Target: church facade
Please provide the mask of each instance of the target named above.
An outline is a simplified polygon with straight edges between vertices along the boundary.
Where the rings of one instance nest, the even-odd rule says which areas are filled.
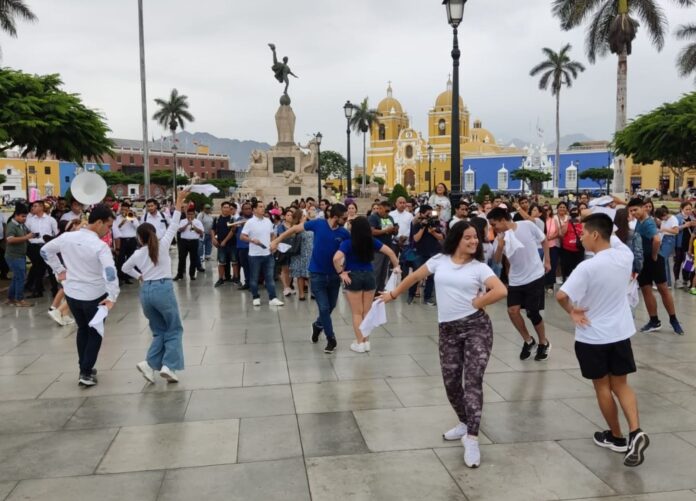
[[[438,95],[433,106],[428,112],[428,124],[427,137],[411,127],[409,117],[398,100],[394,98],[391,83],[387,89],[387,96],[378,103],[379,123],[372,128],[369,147],[367,151],[367,169],[370,176],[384,178],[387,190],[400,182],[409,192],[422,193],[441,182],[450,188],[451,184],[451,158],[452,102],[453,96],[451,79],[449,80],[445,91]],[[491,131],[483,128],[481,120],[476,119],[471,122],[470,113],[461,96],[459,100],[460,118],[460,149],[464,165],[467,157],[477,157],[491,155],[521,155],[523,150],[498,145]],[[428,145],[432,145],[432,162],[428,157]]]

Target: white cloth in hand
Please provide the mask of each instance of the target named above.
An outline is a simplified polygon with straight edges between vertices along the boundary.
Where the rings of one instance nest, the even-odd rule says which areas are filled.
[[[109,309],[104,305],[100,305],[97,310],[93,318],[89,321],[89,326],[93,328],[103,337],[104,335],[104,322],[108,315]]]
[[[194,184],[187,188],[193,193],[199,193],[209,197],[211,195],[219,192],[219,189],[213,185],[209,184]]]
[[[505,256],[509,258],[518,250],[525,247],[524,246],[515,235],[513,230],[507,230],[504,235],[504,243],[505,241],[504,252]]]
[[[396,288],[399,284],[400,280],[400,274],[399,274],[392,272],[386,284],[385,285],[385,292],[390,292],[396,289]]]
[[[639,287],[636,279],[632,279],[629,283],[627,292],[628,296],[628,301],[631,308],[636,308],[639,302]]]
[[[373,302],[369,311],[363,320],[360,325],[360,330],[363,336],[369,336],[372,331],[377,327],[387,322],[385,305],[383,301],[379,299]]]

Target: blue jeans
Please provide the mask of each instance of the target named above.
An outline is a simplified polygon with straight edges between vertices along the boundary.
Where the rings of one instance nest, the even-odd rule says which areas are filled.
[[[152,369],[161,370],[163,365],[173,370],[184,370],[184,358],[182,341],[183,329],[171,279],[144,281],[140,291],[140,299],[144,314],[148,320],[153,336],[152,342],[147,353],[147,363]]]
[[[556,271],[557,271],[560,254],[560,247],[554,246],[549,246],[549,252],[551,265],[551,269],[545,276],[545,285],[549,288],[553,287],[556,283]],[[542,261],[543,259],[543,252],[542,254]]]
[[[266,256],[249,256],[250,278],[248,282],[253,299],[259,298],[258,285],[258,281],[260,272],[263,271],[265,284],[270,300],[275,298],[276,294],[274,278],[275,260],[273,255]]]
[[[335,339],[331,317],[331,314],[337,304],[338,296],[340,292],[341,280],[337,274],[325,274],[310,272],[310,282],[311,290],[315,297],[316,303],[319,310],[319,315],[316,321],[317,326],[323,329],[327,339]]]
[[[206,257],[210,257],[212,253],[212,240],[210,234],[206,233],[203,239],[199,241],[198,253],[199,255],[199,261],[201,264]]]
[[[26,271],[26,257],[18,258],[7,257],[6,261],[12,273],[12,280],[9,287],[8,294],[8,300],[19,301],[24,300],[24,286]]]

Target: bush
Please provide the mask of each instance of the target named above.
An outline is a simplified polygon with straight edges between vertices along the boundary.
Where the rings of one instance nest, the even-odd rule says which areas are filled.
[[[482,204],[486,196],[488,196],[491,201],[493,198],[493,193],[491,189],[488,184],[484,183],[481,187],[476,198],[478,204]]]
[[[401,183],[397,183],[394,187],[389,196],[389,201],[393,206],[399,197],[403,197],[407,199],[410,197],[407,191]]]

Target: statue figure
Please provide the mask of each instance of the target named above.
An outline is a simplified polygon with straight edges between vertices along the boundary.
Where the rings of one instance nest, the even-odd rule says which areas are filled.
[[[312,173],[316,173],[316,169],[318,162],[318,144],[317,146],[316,141],[313,137],[306,146],[304,146],[298,143],[299,148],[310,150],[308,153],[303,152],[302,155],[300,168],[300,172],[307,174]]]
[[[273,63],[272,70],[276,79],[281,83],[285,83],[284,96],[288,96],[289,76],[290,74],[296,78],[300,78],[292,72],[287,63],[289,58],[284,56],[282,62],[279,62],[277,58],[275,45],[272,43],[268,44],[272,51],[273,55]],[[289,102],[289,96],[288,99]]]

